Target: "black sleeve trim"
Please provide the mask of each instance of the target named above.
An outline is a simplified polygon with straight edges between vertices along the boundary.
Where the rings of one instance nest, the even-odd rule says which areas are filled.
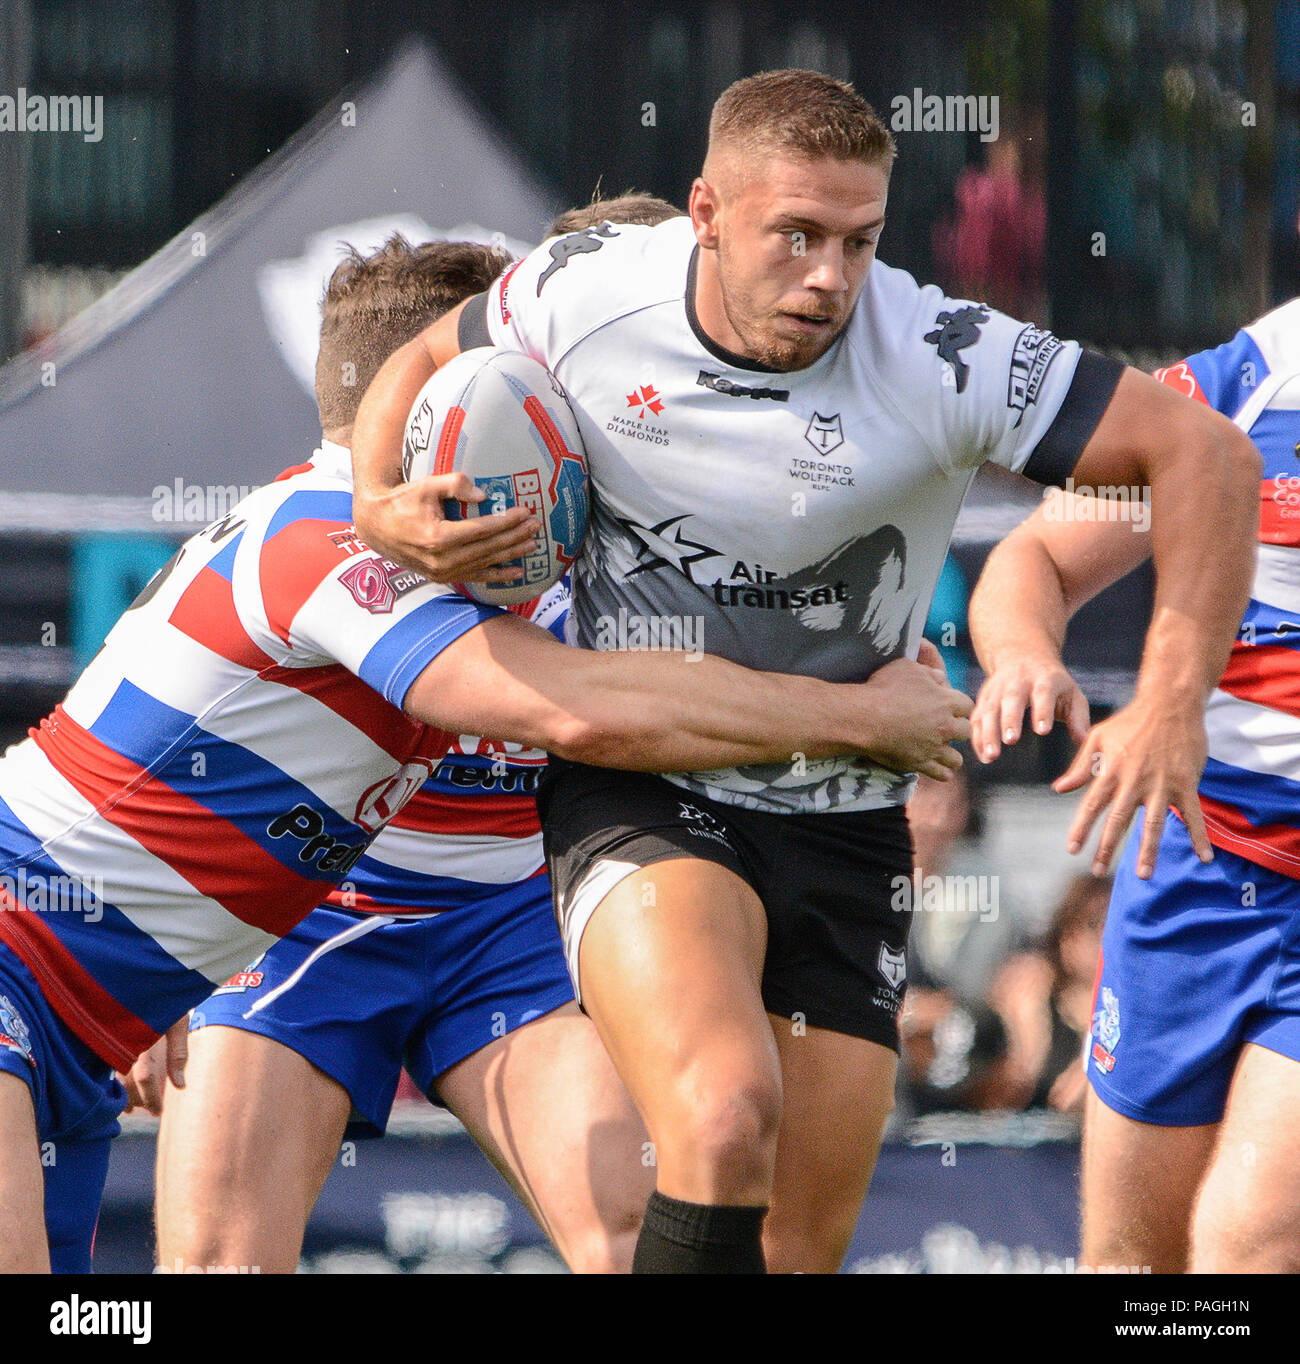
[[[1021,472],[1041,484],[1064,486],[1109,404],[1125,368],[1123,363],[1093,351],[1083,350],[1069,389],[1053,421],[1038,443]]]
[[[487,312],[488,294],[485,292],[471,297],[463,308],[458,319],[458,344],[461,351],[469,350],[477,347],[493,345],[487,322]]]

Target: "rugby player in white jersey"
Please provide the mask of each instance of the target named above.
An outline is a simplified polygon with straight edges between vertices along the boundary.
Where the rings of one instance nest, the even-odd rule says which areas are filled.
[[[866,752],[901,767],[917,762],[945,773],[959,758],[939,733],[966,734],[969,703],[927,667],[904,660],[859,686],[748,671],[716,658],[638,657],[572,649],[516,614],[470,601],[387,560],[357,538],[348,450],[326,440],[308,462],[248,496],[228,515],[190,538],[124,614],[61,705],[0,759],[0,1270],[90,1269],[90,1244],[123,1092],[115,1078],[224,981],[294,928],[356,865],[371,842],[438,766],[456,734],[490,734],[500,741],[576,758],[669,769],[764,759],[804,746],[819,755]],[[510,559],[534,539],[528,516],[474,527]],[[475,497],[470,480],[457,475],[428,485],[431,497]],[[443,537],[477,580],[476,549],[451,534]],[[50,887],[85,891],[50,899]]]
[[[399,483],[403,422],[423,382],[459,349],[488,342],[527,352],[553,369],[576,410],[588,452],[595,514],[574,579],[575,642],[602,649],[634,645],[658,619],[698,619],[706,652],[826,678],[860,677],[915,651],[961,500],[980,463],[992,461],[1041,481],[1151,485],[1160,607],[1152,668],[1185,666],[1182,651],[1227,648],[1251,572],[1247,527],[1259,465],[1251,445],[1224,419],[1181,403],[1154,380],[975,303],[950,299],[873,260],[884,222],[894,147],[889,133],[850,86],[817,73],[785,70],[737,81],[714,105],[706,163],[690,194],[690,218],[649,229],[605,225],[544,244],[490,290],[395,354],[360,405],[353,441],[358,526],[392,557],[444,574],[424,485]],[[557,909],[579,992],[648,1125],[659,1163],[633,1266],[647,1272],[761,1272],[765,1264],[785,1270],[834,1270],[851,1238],[892,1101],[909,916],[893,908],[911,870],[906,777],[863,760],[815,762],[795,751],[782,763],[660,777],[595,773],[582,765],[554,763],[540,799]],[[1153,785],[1185,793],[1195,786],[1199,758],[1158,705],[1114,720],[1106,776],[1117,793],[1104,844]],[[1228,527],[1214,562],[1200,548],[1207,528]]]
[[[530,1209],[575,1272],[627,1271],[653,1176],[643,1158],[644,1128],[592,1025],[576,1007],[554,919],[533,798],[542,754],[518,754],[461,735],[456,748],[322,906],[195,1011],[183,1088],[162,1092],[164,1043],[140,1060],[132,1074],[148,1108],[161,1111],[157,1174],[158,1263],[168,1272],[191,1266],[258,1265],[263,1273],[292,1272],[299,1262],[307,1221],[355,1111],[363,1135],[383,1131],[404,1059],[419,1085],[457,1116]],[[397,239],[365,260],[352,256],[336,270],[326,291],[316,389],[324,439],[346,447],[360,396],[384,357],[429,319],[491,284],[506,258],[464,243],[411,250]],[[564,214],[547,236],[604,220],[654,224],[681,211],[646,196],[625,196]],[[562,634],[568,592],[560,586],[523,614]]]
[[[1245,326],[1232,340],[1158,373],[1175,391],[1231,417],[1257,444],[1265,464],[1258,496],[1258,564],[1249,604],[1231,651],[1191,640],[1178,688],[1160,700],[1208,757],[1198,793],[1186,800],[1154,798],[1125,850],[1112,895],[1098,969],[1091,1038],[1083,1062],[1090,1085],[1085,1112],[1082,1183],[1082,1258],[1090,1267],[1141,1266],[1156,1272],[1300,1272],[1300,947],[1296,933],[1300,853],[1300,592],[1296,457],[1300,444],[1300,298]],[[973,718],[972,747],[985,762],[1019,739],[1026,710],[1037,733],[1064,719],[1082,746],[1055,789],[1068,792],[1082,783],[1103,725],[1086,734],[1087,702],[1061,661],[1067,620],[1084,602],[1145,559],[1152,546],[1120,502],[1095,497],[1054,499],[1035,512],[990,555],[970,604],[971,636],[988,675]],[[1208,865],[1191,855],[1192,843],[1208,837],[1216,855]]]

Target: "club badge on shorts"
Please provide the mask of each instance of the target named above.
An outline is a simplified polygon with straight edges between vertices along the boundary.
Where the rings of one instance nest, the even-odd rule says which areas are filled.
[[[906,978],[906,959],[905,948],[895,951],[882,941],[878,962],[878,970],[892,989],[897,991]]]
[[[28,1026],[18,1014],[15,1007],[7,996],[0,995],[0,1047],[5,1047],[22,1055],[31,1066],[35,1065]]]
[[[1093,1019],[1092,1033],[1094,1040],[1091,1053],[1094,1064],[1104,1073],[1109,1074],[1115,1067],[1115,1051],[1121,1036],[1117,995],[1108,987],[1102,989],[1101,1006],[1095,1013]]]

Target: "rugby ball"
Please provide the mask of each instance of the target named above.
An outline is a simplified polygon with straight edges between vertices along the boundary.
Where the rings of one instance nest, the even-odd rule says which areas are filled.
[[[557,582],[576,559],[587,527],[589,509],[586,458],[578,424],[560,384],[541,363],[519,352],[482,347],[465,351],[440,368],[422,388],[413,405],[404,431],[403,472],[408,482],[436,473],[465,472],[487,496],[480,503],[444,502],[449,520],[480,516],[522,505],[533,511],[542,524],[532,551],[514,563],[524,572],[519,583],[456,583],[456,590],[488,604],[506,606],[527,603]]]

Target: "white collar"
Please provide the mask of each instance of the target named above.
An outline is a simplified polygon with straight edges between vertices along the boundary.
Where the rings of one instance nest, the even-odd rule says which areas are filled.
[[[350,484],[352,480],[352,462],[350,448],[322,438],[321,446],[312,455],[311,463],[319,471],[345,479]]]

